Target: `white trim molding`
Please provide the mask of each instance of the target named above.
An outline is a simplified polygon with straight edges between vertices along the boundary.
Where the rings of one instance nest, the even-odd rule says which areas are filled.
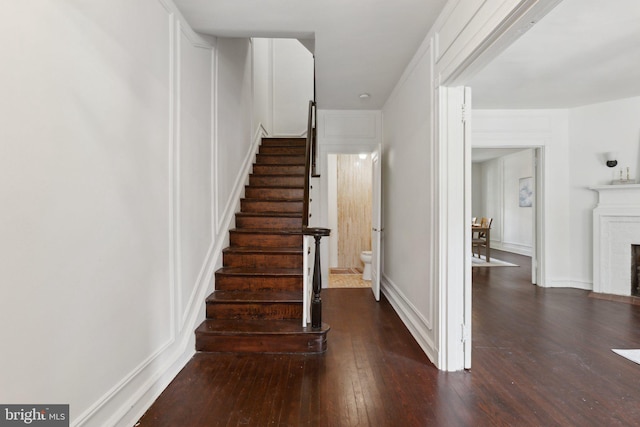
[[[417,342],[434,365],[438,359],[438,350],[432,338],[433,332],[433,323],[423,316],[420,312],[393,282],[383,273],[381,279],[381,290]]]

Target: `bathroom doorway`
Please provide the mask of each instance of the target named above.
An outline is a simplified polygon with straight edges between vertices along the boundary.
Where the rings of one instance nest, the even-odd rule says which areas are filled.
[[[328,214],[328,225],[332,232],[329,242],[329,288],[371,287],[370,272],[371,252],[372,209],[372,158],[370,152],[360,154],[329,154],[327,160],[328,198],[327,202]]]

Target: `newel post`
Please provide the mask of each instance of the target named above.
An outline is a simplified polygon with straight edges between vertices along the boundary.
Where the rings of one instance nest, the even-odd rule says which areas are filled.
[[[313,292],[313,298],[311,302],[311,320],[312,328],[317,329],[322,327],[322,301],[320,296],[322,287],[321,268],[320,241],[322,237],[330,235],[330,230],[323,228],[306,228],[303,234],[313,236],[315,241],[315,246],[314,269],[312,288]]]

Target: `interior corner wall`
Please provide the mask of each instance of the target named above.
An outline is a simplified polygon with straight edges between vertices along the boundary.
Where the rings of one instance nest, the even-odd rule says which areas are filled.
[[[170,0],[79,2],[68,0],[38,0],[34,2],[13,2],[2,7],[6,22],[0,28],[4,64],[0,69],[0,192],[4,201],[0,216],[0,280],[4,285],[0,313],[0,331],[5,341],[0,368],[0,399],[3,403],[54,402],[71,404],[71,426],[132,425],[194,353],[194,328],[204,316],[203,300],[208,292],[233,210],[223,217],[214,206],[232,205],[226,200],[241,189],[243,168],[251,158],[250,126],[251,122],[248,40],[228,43],[193,33]]]

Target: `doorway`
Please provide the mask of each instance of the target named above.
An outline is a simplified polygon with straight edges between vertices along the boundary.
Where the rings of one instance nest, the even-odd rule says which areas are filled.
[[[372,224],[372,158],[370,153],[358,154],[327,154],[327,165],[328,197],[327,201],[328,217],[328,227],[333,230],[329,240],[329,288],[354,288],[371,287],[370,264],[370,257],[366,254],[372,250],[371,234]]]
[[[540,227],[539,222],[538,207],[541,203],[543,187],[539,181],[542,153],[542,148],[534,146],[504,147],[472,147],[471,186],[471,210],[472,218],[488,217],[492,219],[490,246],[492,250],[499,250],[531,257],[531,283],[537,284],[539,275],[538,268],[539,248],[537,231]],[[500,259],[494,253],[488,263],[476,250],[472,258],[472,267],[485,268],[492,267],[509,266],[509,262]]]

